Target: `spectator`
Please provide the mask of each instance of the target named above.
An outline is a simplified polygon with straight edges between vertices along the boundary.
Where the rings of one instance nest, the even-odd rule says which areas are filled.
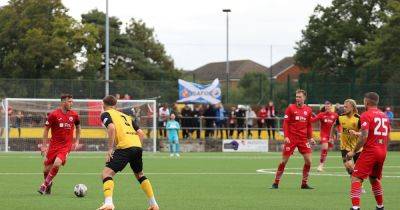
[[[167,104],[163,104],[163,106],[159,108],[159,114],[158,121],[159,133],[160,137],[162,137],[166,138],[166,133],[165,128],[168,118],[168,117],[170,114],[170,112],[168,108]]]
[[[267,109],[264,107],[263,107],[259,110],[258,115],[258,138],[261,139],[261,134],[262,130],[266,127]]]
[[[188,104],[185,104],[185,105],[181,112],[181,116],[182,132],[183,138],[185,139],[189,137],[190,131],[189,129],[192,127],[192,111]]]
[[[220,138],[223,139],[224,135],[223,134],[223,128],[224,128],[226,133],[226,137],[228,137],[228,131],[226,129],[226,112],[222,104],[223,103],[220,103],[216,105],[216,122],[217,132],[221,133],[220,134]]]
[[[254,119],[258,118],[257,117],[256,113],[253,111],[251,107],[249,107],[249,108],[246,112],[246,120],[248,131],[247,135],[249,139],[251,137],[252,139],[252,130],[254,123]]]
[[[18,136],[20,139],[21,135],[21,126],[23,119],[24,116],[23,115],[21,111],[18,111],[17,116],[16,114],[15,127],[16,128],[18,129]]]
[[[335,107],[335,111],[339,116],[343,114],[344,112],[344,107],[338,103],[336,103]]]
[[[273,101],[269,101],[268,108],[267,106],[267,111],[266,128],[267,126],[268,136],[269,140],[271,140],[271,130],[272,132],[272,139],[275,140],[275,109]]]
[[[121,99],[121,97],[119,93],[116,93],[115,96],[117,100]]]
[[[235,114],[237,121],[237,138],[240,138],[240,134],[242,134],[242,138],[244,138],[244,132],[245,124],[246,112],[244,108],[244,106],[239,105],[237,110],[236,110]]]
[[[122,100],[131,100],[131,96],[128,94],[124,94],[124,96]]]
[[[394,113],[392,112],[390,107],[386,107],[385,113],[386,115],[389,119],[392,124],[394,117]]]
[[[213,136],[213,132],[215,121],[215,111],[212,105],[207,104],[206,107],[204,114],[205,122],[205,138],[209,138]]]
[[[235,126],[236,128],[236,109],[235,107],[231,107],[231,110],[229,114],[228,119],[229,123],[228,124],[229,130],[229,134],[228,138],[232,138],[234,131]]]
[[[178,131],[180,130],[180,125],[175,119],[175,115],[173,112],[170,116],[170,120],[167,122],[166,126],[166,130],[168,134],[168,139],[170,147],[170,155],[171,157],[175,155],[175,156],[179,157],[180,156],[179,154],[180,150],[179,139]]]
[[[201,106],[197,105],[194,109],[192,113],[192,117],[193,116],[191,119],[192,123],[191,123],[194,129],[197,129],[195,130],[196,134],[196,138],[199,139],[200,139],[200,132],[201,134],[200,125],[200,118],[202,118],[202,113]]]

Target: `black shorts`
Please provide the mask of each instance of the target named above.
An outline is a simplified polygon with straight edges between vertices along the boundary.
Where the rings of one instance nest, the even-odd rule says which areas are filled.
[[[344,164],[346,161],[346,156],[348,152],[349,154],[349,151],[345,150],[341,150],[341,151],[343,162]],[[362,152],[359,152],[355,154],[353,158],[354,163],[356,163],[356,162],[359,157],[361,153]]]
[[[131,148],[121,149],[117,149],[114,151],[112,159],[110,160],[111,161],[106,163],[106,167],[111,168],[114,172],[118,172],[123,170],[129,162],[130,166],[134,173],[138,173],[142,171],[143,170],[142,153],[143,152],[142,148],[138,147],[129,147]]]

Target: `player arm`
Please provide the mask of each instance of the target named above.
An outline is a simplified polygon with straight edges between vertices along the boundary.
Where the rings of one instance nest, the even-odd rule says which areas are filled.
[[[75,121],[76,132],[75,135],[75,142],[76,146],[78,146],[80,141],[81,129],[80,120],[78,116],[77,119]]]
[[[288,107],[285,112],[284,120],[283,125],[284,136],[285,138],[289,138],[289,123],[291,115],[290,108],[291,107]]]
[[[361,130],[360,134],[359,139],[353,151],[355,153],[356,153],[363,147],[367,140],[368,134],[368,130],[362,129],[364,130]]]
[[[134,129],[138,135],[142,144],[143,144],[143,140],[145,137],[145,135],[142,129],[136,124],[134,120],[132,120],[132,125]]]
[[[359,130],[360,128],[360,132],[359,139],[355,147],[353,152],[355,153],[357,152],[363,147],[367,140],[368,136],[369,127],[370,125],[369,120],[367,116],[363,115],[359,120],[358,125]]]
[[[317,115],[316,116],[313,112],[310,121],[311,119],[311,123],[317,122],[320,118],[320,113]]]
[[[47,147],[48,143],[48,135],[50,128],[50,127],[46,125],[44,128],[42,139],[41,154],[42,152],[42,154],[46,152]]]
[[[312,118],[311,114],[310,114],[307,124],[307,135],[308,139],[312,139],[313,137],[313,131],[311,119]]]
[[[112,119],[109,113],[108,112],[104,112],[103,114],[102,112],[101,118],[103,125],[106,127],[108,136],[108,151],[110,152],[113,150],[115,138],[115,127],[113,123]]]

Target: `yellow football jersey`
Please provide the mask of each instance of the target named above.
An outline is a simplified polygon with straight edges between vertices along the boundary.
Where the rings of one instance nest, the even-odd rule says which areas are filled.
[[[107,127],[111,123],[113,123],[115,127],[115,145],[117,149],[124,149],[132,147],[142,147],[140,139],[136,131],[140,128],[133,122],[131,117],[123,113],[113,109],[110,109],[102,113],[101,118],[103,124]]]
[[[360,130],[361,126],[360,117],[358,114],[353,114],[355,115],[348,117],[350,116],[343,114],[345,115],[340,115],[336,123],[336,125],[340,125],[342,128],[342,133],[340,139],[340,146],[341,150],[353,151],[358,141],[358,137],[356,136],[351,136],[349,132],[349,130],[354,130],[358,132]]]

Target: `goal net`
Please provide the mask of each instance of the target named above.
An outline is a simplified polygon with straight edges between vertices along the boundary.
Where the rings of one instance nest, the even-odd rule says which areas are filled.
[[[48,113],[59,107],[60,99],[41,99],[19,98],[7,98],[2,101],[0,123],[0,151],[38,151],[41,145],[44,125]],[[107,150],[107,133],[100,119],[100,115],[103,111],[102,100],[74,99],[73,105],[72,109],[78,113],[80,117],[81,127],[81,134],[80,143],[78,151],[103,151]],[[143,149],[146,151],[151,151],[155,152],[157,147],[156,138],[156,116],[154,112],[156,109],[156,100],[119,100],[117,104],[117,109],[122,112],[133,117],[135,121],[145,133],[146,136],[143,143]]]

